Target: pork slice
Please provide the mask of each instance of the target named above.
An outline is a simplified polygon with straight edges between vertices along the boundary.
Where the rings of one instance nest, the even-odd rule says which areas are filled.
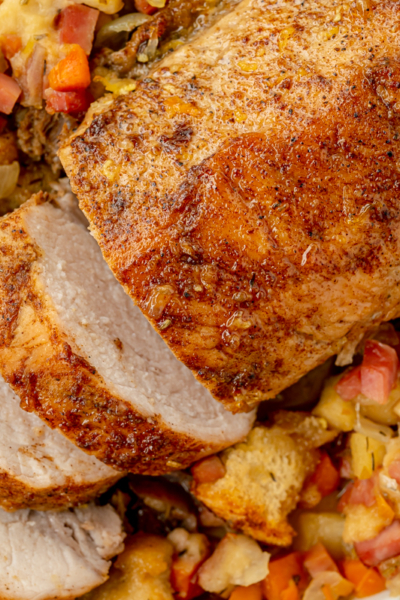
[[[87,232],[83,217],[70,193],[62,200],[63,208],[47,203],[40,194],[0,221],[0,246],[2,250],[0,280],[0,371],[21,399],[22,408],[37,415],[52,427],[56,428],[83,450],[112,466],[140,473],[155,474],[186,466],[200,456],[212,453],[245,437],[254,419],[253,413],[235,416],[224,409],[195,379],[189,370],[178,361],[114,278],[103,258],[96,242]]]
[[[400,19],[400,3],[393,0],[371,0],[361,8],[356,4],[334,6],[330,0],[312,0],[308,2],[243,0],[212,26],[158,62],[133,92],[95,104],[83,125],[59,154],[104,255],[118,279],[176,354],[211,392],[232,411],[244,410],[279,393],[335,353],[340,364],[348,364],[361,337],[370,327],[400,315],[400,261],[399,127],[400,71],[399,32],[392,26]]]
[[[0,506],[7,510],[15,510],[25,508],[40,510],[68,507],[89,501],[104,491],[124,474],[106,465],[94,457],[81,450],[56,430],[52,429],[36,415],[22,410],[19,405],[20,399],[0,375]]]
[[[109,559],[122,551],[124,535],[120,518],[110,505],[100,506],[90,504],[84,508],[58,512],[52,511],[40,512],[27,509],[8,513],[0,509],[0,597],[4,600],[44,600],[76,598],[104,582],[107,578],[110,565]]]

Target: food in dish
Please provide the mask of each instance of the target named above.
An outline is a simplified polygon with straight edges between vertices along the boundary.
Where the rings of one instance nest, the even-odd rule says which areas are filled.
[[[320,0],[311,3],[231,1],[150,0],[77,3],[28,0],[15,11],[16,0],[0,3],[0,109],[10,115],[0,121],[0,195],[5,213],[39,190],[46,190],[0,221],[0,299],[2,306],[0,361],[4,443],[0,444],[0,505],[17,512],[2,514],[6,568],[0,564],[0,586],[7,588],[5,597],[49,600],[89,593],[85,600],[207,600],[325,600],[369,596],[385,589],[400,594],[399,424],[399,324],[379,324],[397,316],[397,4],[387,0],[339,6]],[[56,153],[63,142],[62,159],[106,258],[121,283],[147,316],[149,323],[112,276],[66,184]],[[65,510],[100,493],[112,485],[90,506]],[[157,329],[186,366],[175,359],[151,325]],[[119,553],[107,582],[107,558]],[[52,552],[45,574],[40,568],[45,552]],[[128,535],[123,553],[120,519]],[[97,97],[79,130],[86,109]],[[287,390],[305,372],[308,376]]]

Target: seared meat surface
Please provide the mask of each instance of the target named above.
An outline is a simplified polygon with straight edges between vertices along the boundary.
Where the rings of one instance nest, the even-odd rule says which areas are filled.
[[[399,206],[399,103],[400,95],[399,30],[400,4],[392,0],[364,1],[349,6],[326,0],[268,2],[245,0],[207,31],[163,60],[133,93],[104,101],[93,109],[60,157],[103,252],[117,278],[172,349],[206,387],[232,411],[244,411],[260,401],[272,397],[337,352],[341,365],[347,363],[367,328],[400,315]]]

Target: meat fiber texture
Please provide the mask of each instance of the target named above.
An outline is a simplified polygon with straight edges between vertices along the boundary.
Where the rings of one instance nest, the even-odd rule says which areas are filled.
[[[19,405],[20,400],[0,375],[0,507],[9,510],[28,508],[40,510],[68,507],[89,501],[104,491],[119,479],[123,473],[106,465],[77,447],[59,432],[51,429],[36,415],[22,410]]]
[[[97,244],[87,231],[83,216],[70,193],[61,201],[63,208],[47,203],[40,194],[0,221],[1,268],[0,275],[0,372],[21,399],[21,408],[37,415],[51,427],[60,431],[80,448],[111,466],[140,473],[155,474],[176,469],[245,437],[254,419],[254,415],[231,415],[194,378],[189,370],[178,361],[117,282],[103,259]]]
[[[34,600],[73,599],[89,591],[106,580],[111,563],[109,559],[122,551],[124,535],[120,518],[110,505],[99,507],[91,503],[88,507],[58,512],[53,511],[39,512],[27,509],[10,513],[0,510],[0,595],[3,600]]]
[[[399,208],[399,90],[400,4],[393,0],[374,0],[339,5],[327,0],[312,0],[308,2],[244,0],[210,28],[156,64],[134,92],[114,98],[109,96],[94,105],[82,126],[59,154],[93,233],[116,277],[176,354],[217,399],[234,412],[247,410],[262,400],[271,398],[329,357],[339,353],[338,364],[350,363],[354,350],[367,328],[400,315]]]

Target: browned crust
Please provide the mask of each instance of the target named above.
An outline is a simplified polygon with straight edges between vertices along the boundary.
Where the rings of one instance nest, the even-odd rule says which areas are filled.
[[[342,41],[350,59],[333,73],[337,53],[319,59],[332,62],[330,78],[318,75],[319,65],[301,58],[309,55],[307,22],[325,28],[326,8],[306,4],[289,9],[297,12],[293,20],[295,49],[285,64],[285,81],[264,83],[266,76],[285,61],[279,52],[265,60],[266,72],[236,74],[238,103],[234,104],[234,96],[214,102],[215,118],[187,114],[169,115],[165,104],[170,95],[157,81],[145,80],[135,93],[118,98],[99,115],[61,152],[62,161],[103,252],[118,279],[176,354],[208,389],[233,412],[246,409],[261,400],[271,398],[313,368],[358,339],[370,326],[399,315],[399,230],[400,216],[398,163],[400,159],[399,116],[400,63],[391,23],[399,19],[400,5],[390,0],[372,3],[371,16],[363,16],[354,8],[343,18],[348,34],[337,39],[338,52]],[[275,124],[268,135],[250,132],[239,134],[236,123],[227,129],[223,110],[230,105],[240,107],[246,98],[248,118],[261,123],[263,111],[273,110]],[[178,72],[173,80],[178,96],[195,110],[198,97],[203,104],[210,93],[209,81],[203,71],[191,85]],[[200,139],[218,150],[198,165],[187,170],[183,159]],[[164,284],[174,289],[161,315],[154,317],[149,308],[153,291]],[[111,178],[101,173],[104,163],[111,160],[119,168]],[[234,311],[241,311],[245,327],[230,325]],[[244,57],[253,40],[250,34],[243,42]],[[261,15],[256,36],[260,40],[263,23]],[[243,293],[244,301],[234,301],[236,293]],[[272,34],[263,48],[272,48]],[[353,48],[357,48],[357,60],[351,60]],[[147,172],[141,177],[141,165],[146,164]],[[152,163],[144,161],[151,152]],[[202,283],[206,272],[209,285]]]
[[[218,444],[207,445],[196,439],[167,429],[157,418],[147,419],[140,415],[127,402],[109,392],[102,378],[88,361],[76,353],[60,325],[50,299],[39,286],[37,279],[37,260],[40,256],[40,250],[28,235],[24,223],[24,214],[32,204],[44,202],[40,194],[31,199],[25,206],[0,220],[0,247],[1,257],[0,284],[0,372],[21,399],[21,407],[29,412],[34,412],[53,428],[57,428],[80,448],[115,468],[154,475],[188,465],[200,456],[222,449]]]
[[[63,509],[91,501],[104,492],[119,479],[118,474],[108,479],[103,478],[100,482],[77,485],[73,478],[66,478],[63,485],[39,489],[30,486],[24,483],[4,472],[0,472],[0,506],[4,509],[10,511],[27,508],[35,510],[50,510]]]

